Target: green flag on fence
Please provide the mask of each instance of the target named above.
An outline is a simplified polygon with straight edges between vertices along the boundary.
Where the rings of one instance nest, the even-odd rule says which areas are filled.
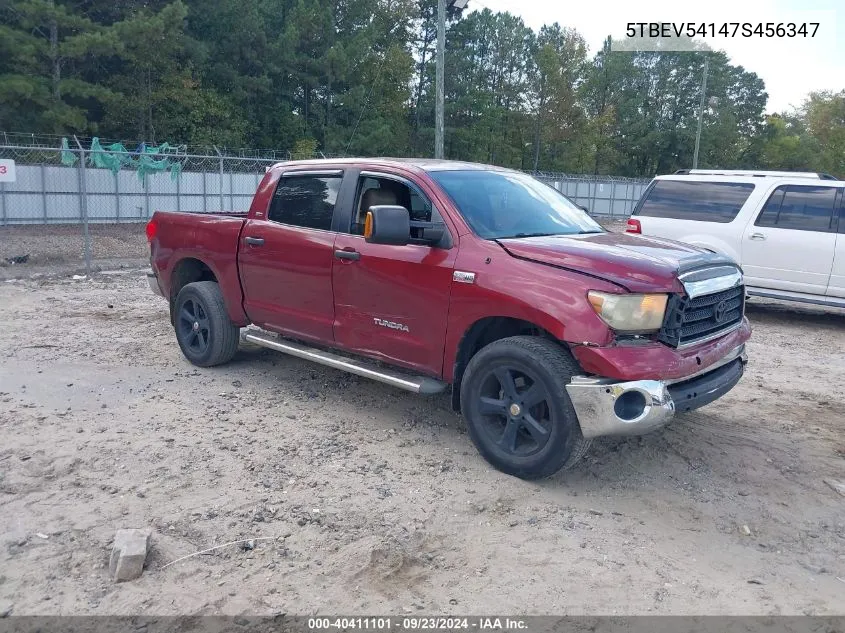
[[[61,154],[61,161],[63,165],[69,166],[73,166],[77,162],[78,158],[74,152],[70,151],[68,142],[67,138],[62,138],[62,142],[61,145],[62,149]]]
[[[165,143],[156,147],[149,147],[143,144],[137,152],[130,152],[122,143],[116,143],[103,147],[98,137],[93,137],[88,157],[88,164],[96,168],[107,169],[116,174],[122,169],[133,169],[137,171],[139,180],[143,182],[147,175],[162,172],[169,171],[172,180],[176,180],[181,173],[182,167],[181,162],[165,154],[177,155],[178,149]],[[73,166],[79,158],[69,150],[67,139],[62,138],[62,164]],[[154,158],[165,155],[161,158]]]

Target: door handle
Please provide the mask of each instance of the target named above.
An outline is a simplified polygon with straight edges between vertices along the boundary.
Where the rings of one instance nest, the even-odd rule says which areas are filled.
[[[753,233],[749,235],[749,239],[752,240],[761,241],[766,239],[765,235],[761,233],[757,232],[758,233]]]
[[[245,237],[245,242],[250,245],[256,246],[260,246],[264,245],[264,238],[255,237],[251,237],[247,236],[249,237]]]
[[[337,258],[345,260],[356,260],[360,259],[360,253],[356,251],[346,250],[335,250],[334,253]]]

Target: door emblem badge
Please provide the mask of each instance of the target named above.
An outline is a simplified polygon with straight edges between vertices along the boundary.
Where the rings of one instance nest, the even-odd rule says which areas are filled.
[[[409,329],[407,325],[377,318],[373,318],[375,324],[379,326],[385,327],[391,329],[409,332]]]
[[[472,284],[475,280],[475,273],[472,272],[460,271],[457,270],[453,272],[453,282],[468,283]]]

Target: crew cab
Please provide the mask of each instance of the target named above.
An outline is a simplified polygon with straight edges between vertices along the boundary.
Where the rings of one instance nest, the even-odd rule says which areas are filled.
[[[176,338],[186,359],[202,368],[230,361],[242,343],[262,346],[422,394],[451,391],[451,405],[465,417],[471,439],[483,457],[502,472],[528,479],[544,477],[575,464],[596,436],[646,433],[664,426],[677,414],[711,404],[738,384],[747,362],[745,344],[752,332],[744,313],[745,293],[742,271],[730,258],[671,241],[608,232],[559,192],[523,173],[486,165],[423,159],[346,159],[277,163],[264,174],[247,214],[202,214],[156,211],[147,226],[152,271],[147,274],[151,289],[166,299]]]
[[[845,308],[845,182],[826,174],[802,172],[707,170],[682,170],[674,174],[658,176],[650,183],[628,221],[628,233],[670,238],[729,256],[742,266],[749,295]]]

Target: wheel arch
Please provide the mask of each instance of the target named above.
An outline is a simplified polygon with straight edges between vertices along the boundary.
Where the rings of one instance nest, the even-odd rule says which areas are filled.
[[[565,345],[553,334],[541,326],[531,321],[509,316],[486,316],[478,319],[465,330],[459,341],[453,368],[451,405],[454,411],[461,413],[460,398],[461,380],[467,366],[474,355],[485,346],[497,340],[514,336],[524,335],[535,336],[548,339],[560,344]]]
[[[170,277],[169,300],[171,324],[174,322],[174,309],[176,298],[183,287],[190,283],[201,281],[211,281],[219,283],[217,275],[211,266],[205,262],[195,257],[184,257],[177,262],[173,267]]]

